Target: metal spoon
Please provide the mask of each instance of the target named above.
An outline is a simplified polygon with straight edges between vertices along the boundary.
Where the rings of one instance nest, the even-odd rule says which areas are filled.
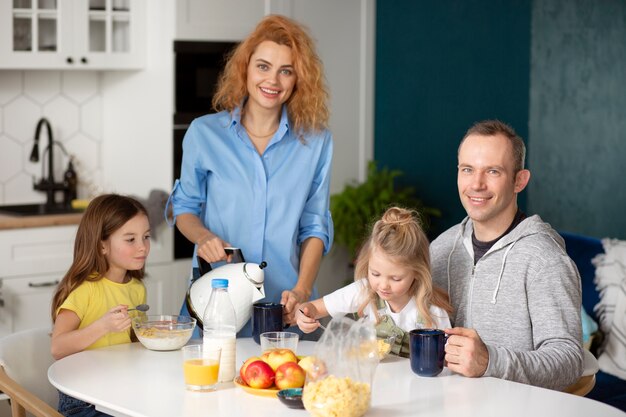
[[[318,323],[319,327],[325,331],[326,329],[326,327],[322,325],[319,321],[318,319]],[[307,317],[308,317],[305,312],[301,309],[299,309],[300,312]]]
[[[150,309],[149,305],[145,304],[141,304],[139,305],[138,305],[134,308],[129,308],[128,311],[137,310],[137,311],[146,312]]]

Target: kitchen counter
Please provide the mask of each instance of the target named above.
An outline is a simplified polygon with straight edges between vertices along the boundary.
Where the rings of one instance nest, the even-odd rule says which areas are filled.
[[[0,230],[17,229],[25,228],[42,227],[66,225],[78,225],[82,217],[83,213],[71,213],[69,214],[58,214],[29,216],[17,216],[2,214],[0,214]]]

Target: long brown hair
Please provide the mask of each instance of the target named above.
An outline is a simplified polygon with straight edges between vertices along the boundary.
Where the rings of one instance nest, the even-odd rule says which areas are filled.
[[[432,279],[430,265],[429,242],[422,228],[417,211],[396,207],[391,207],[383,214],[382,218],[374,223],[369,237],[362,247],[357,258],[355,268],[355,281],[368,276],[369,260],[374,249],[380,250],[394,262],[408,269],[412,272],[414,280],[409,288],[409,294],[414,297],[420,315],[425,321],[425,326],[432,327],[434,323],[430,310],[431,305],[439,306],[450,314],[453,310],[446,292],[433,284]],[[372,305],[377,321],[379,320],[377,304],[378,297],[368,284],[366,301],[359,308],[358,314],[361,315],[368,304]]]
[[[213,99],[213,107],[218,111],[226,110],[230,112],[242,104],[244,98],[248,96],[247,85],[247,72],[250,58],[259,44],[266,40],[290,47],[292,52],[294,70],[297,77],[295,86],[291,96],[286,103],[289,119],[293,129],[300,137],[303,132],[320,131],[328,126],[329,112],[327,105],[328,93],[323,74],[323,65],[315,49],[314,42],[302,26],[293,20],[280,15],[270,15],[262,19],[252,33],[234,49],[228,58],[225,68],[219,79],[217,90]]]
[[[148,215],[144,206],[136,200],[130,197],[113,194],[106,194],[97,197],[90,202],[79,224],[74,244],[73,262],[69,269],[58,286],[53,298],[51,309],[52,318],[54,323],[57,315],[57,310],[73,290],[85,281],[95,281],[100,280],[109,268],[109,263],[101,248],[102,242],[107,240],[110,236],[132,218],[139,214]],[[127,270],[127,277],[141,280],[144,276],[144,267],[139,270]]]

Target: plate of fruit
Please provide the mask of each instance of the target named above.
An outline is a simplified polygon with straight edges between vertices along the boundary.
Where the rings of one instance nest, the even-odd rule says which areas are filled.
[[[265,351],[260,357],[254,356],[247,359],[240,368],[239,376],[234,379],[234,383],[248,393],[261,396],[276,397],[279,390],[291,388],[299,388],[303,387],[306,375],[306,371],[298,364],[306,358],[299,359],[292,350],[279,348]]]

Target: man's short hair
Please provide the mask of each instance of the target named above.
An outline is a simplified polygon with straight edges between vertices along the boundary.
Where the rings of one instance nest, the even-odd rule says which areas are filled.
[[[457,154],[460,152],[460,149],[466,138],[471,135],[475,134],[483,136],[494,136],[498,134],[501,134],[507,138],[511,143],[513,152],[514,164],[514,174],[524,169],[524,164],[526,152],[526,148],[524,142],[511,126],[498,120],[485,120],[476,123],[471,127],[467,131],[460,143]]]

